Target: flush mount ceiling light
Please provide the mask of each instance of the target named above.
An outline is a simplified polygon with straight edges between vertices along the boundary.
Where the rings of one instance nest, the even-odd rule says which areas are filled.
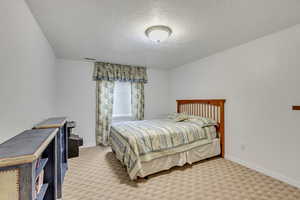
[[[145,33],[148,38],[153,41],[159,43],[164,41],[169,38],[172,33],[172,31],[169,27],[162,25],[158,25],[156,26],[152,26],[146,29]]]

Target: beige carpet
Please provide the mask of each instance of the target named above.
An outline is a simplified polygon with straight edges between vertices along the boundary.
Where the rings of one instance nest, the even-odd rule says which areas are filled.
[[[65,180],[63,191],[63,200],[163,200],[242,200],[300,200],[300,190],[296,188],[264,175],[232,162],[220,158],[203,161],[192,165],[187,165],[183,167],[177,167],[171,170],[150,176],[148,180],[140,179],[137,181],[130,181],[125,170],[110,150],[99,147],[82,149],[80,157],[70,160],[70,169],[67,173]]]

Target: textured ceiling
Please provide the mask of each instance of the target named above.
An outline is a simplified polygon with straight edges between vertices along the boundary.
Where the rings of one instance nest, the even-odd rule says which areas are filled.
[[[54,49],[57,57],[65,59],[80,60],[86,57],[93,57],[100,61],[165,68],[176,67],[210,55],[222,50],[238,45],[291,26],[300,23],[300,0],[294,0],[27,0],[28,4]],[[147,27],[160,24],[170,26],[173,30],[173,34],[165,43],[155,44],[146,37],[144,32]]]

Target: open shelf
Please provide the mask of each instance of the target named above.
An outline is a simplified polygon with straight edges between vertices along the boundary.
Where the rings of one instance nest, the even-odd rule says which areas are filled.
[[[43,184],[41,189],[39,193],[37,195],[36,200],[43,200],[47,190],[48,186],[48,184],[46,183],[44,184]]]
[[[55,155],[56,155],[56,159],[55,161],[52,159],[48,157],[49,160],[48,164],[46,164],[45,169],[45,176],[47,180],[44,182],[46,182],[50,185],[49,186],[48,190],[51,190],[51,195],[53,192],[54,188],[56,189],[56,196],[59,200],[62,196],[62,186],[64,179],[64,177],[68,168],[68,136],[67,121],[66,117],[59,117],[55,118],[50,118],[41,122],[34,127],[34,129],[42,130],[46,130],[50,128],[54,128],[58,129],[55,140],[56,140],[56,147],[55,145],[56,150]],[[49,173],[53,173],[53,171],[56,171],[56,176],[52,175],[50,177]],[[49,181],[48,180],[53,180],[51,179],[56,178],[55,182]],[[47,199],[52,199],[48,197],[48,192],[46,193]],[[55,184],[55,187],[52,188],[52,184]],[[45,153],[43,157],[47,157]],[[48,169],[48,175],[46,172]]]
[[[19,198],[17,199],[36,200],[53,200],[57,199],[57,188],[61,187],[61,182],[58,186],[57,177],[57,172],[62,169],[58,162],[59,153],[58,142],[59,128],[48,128],[46,129],[38,129],[26,130],[5,142],[0,145],[0,171],[18,170],[15,172],[16,178],[10,186],[8,179],[7,187],[0,186],[0,200],[12,199],[11,197],[13,193],[10,191],[16,191]],[[40,186],[38,194],[36,191],[38,186],[39,188]],[[19,187],[16,189],[16,185]]]
[[[48,161],[48,158],[43,158],[45,159],[41,159],[40,162],[39,166],[36,170],[35,179],[38,177],[44,168]]]

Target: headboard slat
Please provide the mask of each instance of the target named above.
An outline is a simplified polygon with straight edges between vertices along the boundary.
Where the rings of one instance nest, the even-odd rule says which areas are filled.
[[[191,115],[195,115],[203,117],[210,118],[218,122],[219,127],[218,125],[217,132],[218,130],[221,146],[221,156],[224,157],[225,155],[225,117],[224,113],[225,107],[225,99],[194,99],[190,100],[177,100],[177,113],[184,112]]]

